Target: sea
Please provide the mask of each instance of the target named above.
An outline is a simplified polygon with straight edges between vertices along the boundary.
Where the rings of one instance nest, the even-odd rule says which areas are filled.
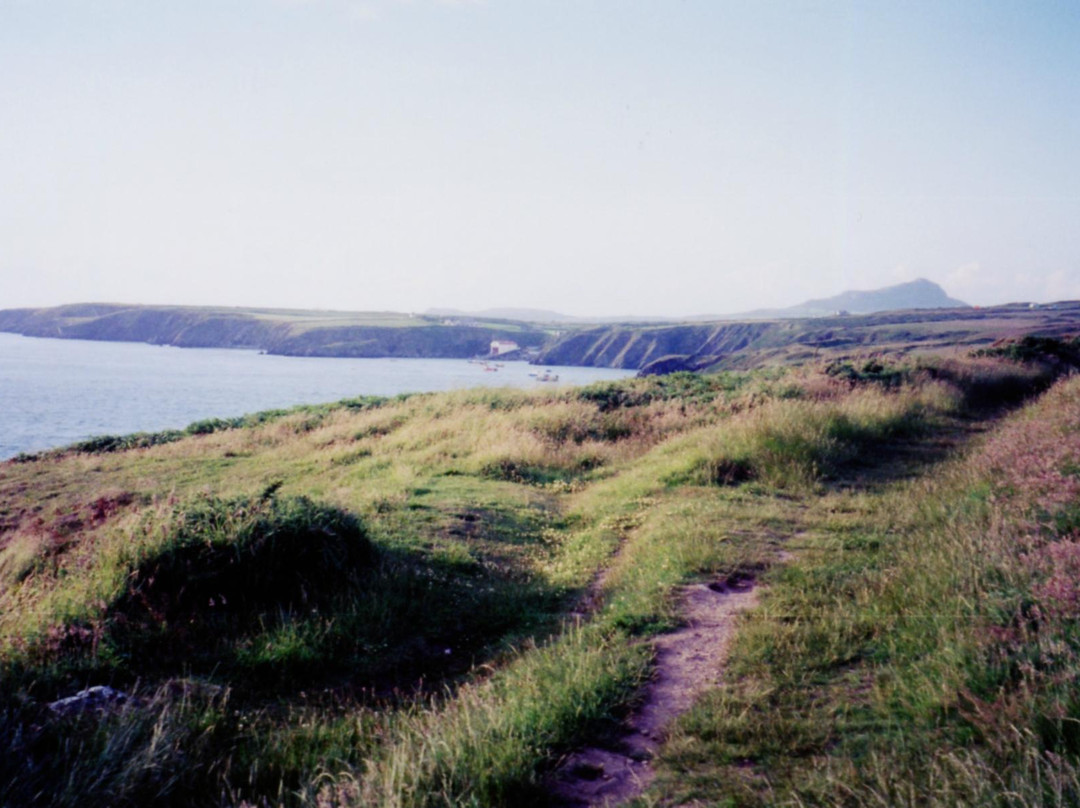
[[[178,429],[205,418],[226,418],[264,410],[330,402],[361,395],[388,395],[481,387],[527,388],[585,384],[628,377],[635,371],[601,368],[537,366],[518,361],[501,362],[494,371],[467,360],[378,358],[374,359],[285,357],[238,349],[188,349],[137,343],[35,338],[0,332],[0,459],[63,446],[95,436]],[[548,371],[559,378],[556,383],[538,381],[536,374]]]

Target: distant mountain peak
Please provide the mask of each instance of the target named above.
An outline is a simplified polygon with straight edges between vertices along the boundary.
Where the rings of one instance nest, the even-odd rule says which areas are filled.
[[[955,308],[968,308],[968,303],[949,297],[940,285],[924,277],[915,280],[873,290],[849,290],[831,297],[809,300],[791,307],[776,309],[763,309],[739,314],[734,317],[767,318],[790,318],[823,316],[840,313],[865,314],[884,311],[918,309]]]
[[[450,308],[432,308],[423,313],[428,316],[451,318],[474,318],[514,320],[537,323],[574,325],[635,322],[644,323],[699,322],[725,320],[818,317],[841,313],[862,314],[895,310],[953,308],[968,308],[969,304],[950,297],[940,285],[926,278],[918,279],[873,290],[849,290],[831,297],[809,300],[791,307],[763,309],[724,315],[710,314],[677,317],[651,316],[617,316],[583,317],[567,315],[555,311],[525,308],[494,308],[477,311],[466,311]]]

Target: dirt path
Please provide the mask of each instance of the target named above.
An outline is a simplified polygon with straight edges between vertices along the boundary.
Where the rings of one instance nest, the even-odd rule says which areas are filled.
[[[605,747],[589,747],[571,754],[554,773],[550,785],[553,804],[567,808],[618,805],[640,794],[652,780],[653,772],[649,761],[661,744],[665,729],[672,720],[690,708],[697,697],[720,682],[722,667],[737,615],[754,604],[757,594],[753,577],[736,575],[722,581],[685,586],[681,594],[685,627],[654,638],[655,665],[653,678],[643,690],[641,706],[626,719],[624,735]]]

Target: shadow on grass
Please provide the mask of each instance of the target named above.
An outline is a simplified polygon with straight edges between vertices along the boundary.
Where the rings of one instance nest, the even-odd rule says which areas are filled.
[[[362,521],[346,512],[303,499],[271,496],[230,500],[210,498],[178,507],[165,521],[166,539],[137,557],[114,560],[122,568],[124,585],[101,609],[87,603],[80,615],[61,622],[8,663],[5,677],[12,688],[48,700],[92,684],[147,688],[179,676],[196,677],[231,689],[234,701],[290,698],[302,691],[340,689],[354,698],[383,699],[435,688],[495,652],[506,636],[520,636],[546,623],[563,596],[513,564],[478,563],[464,550],[439,554],[398,546],[376,546]],[[512,515],[502,514],[495,524],[499,532],[514,530]]]
[[[371,540],[366,524],[349,513],[304,499],[268,496],[227,500],[208,498],[183,504],[155,526],[167,534],[161,544],[125,559],[128,571],[123,588],[97,612],[89,608],[4,665],[0,675],[0,805],[213,805],[238,803],[242,796],[298,789],[333,761],[359,766],[385,731],[385,706],[443,692],[480,663],[492,660],[513,641],[551,628],[565,596],[519,565],[494,563],[489,556],[435,552]],[[494,544],[508,531],[536,532],[529,514],[476,508],[454,512],[458,544]],[[67,716],[52,713],[46,702],[95,684],[109,684],[133,694],[124,707]]]

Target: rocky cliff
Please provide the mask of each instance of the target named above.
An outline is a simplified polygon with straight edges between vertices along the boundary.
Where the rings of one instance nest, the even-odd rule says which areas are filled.
[[[282,336],[282,326],[244,313],[171,307],[150,307],[103,304],[77,304],[45,309],[20,309],[0,311],[0,330],[31,336],[112,341],[127,341],[187,347],[264,348]]]
[[[718,357],[742,350],[757,341],[775,325],[770,323],[730,323],[717,325],[685,325],[661,327],[636,327],[616,326],[591,329],[575,332],[557,341],[541,352],[538,363],[642,369],[659,360],[685,356],[693,364],[709,364]]]
[[[303,319],[274,312],[176,307],[127,306],[108,304],[81,304],[44,309],[16,309],[0,311],[0,330],[30,336],[111,341],[129,341],[183,347],[249,348],[280,355],[336,357],[394,357],[467,358],[488,352],[491,340],[512,340],[522,345],[541,345],[548,337],[543,331],[506,325],[445,326],[422,318],[406,325],[320,325],[318,314],[308,313]],[[341,321],[340,314],[326,314],[326,321]]]
[[[1005,336],[1033,333],[1055,336],[1075,333],[1080,327],[1080,303],[1064,302],[1048,306],[1010,305],[982,309],[970,308],[912,310],[859,315],[664,326],[613,326],[568,332],[541,351],[538,363],[637,368],[644,374],[726,368],[748,368],[777,361],[792,362],[877,352],[902,353],[915,350],[984,345]]]

